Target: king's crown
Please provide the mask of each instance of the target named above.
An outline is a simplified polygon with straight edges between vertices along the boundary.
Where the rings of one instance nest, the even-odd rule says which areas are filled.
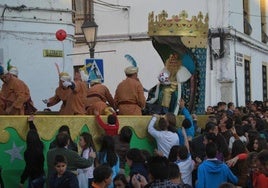
[[[148,19],[148,35],[151,36],[182,36],[203,37],[207,37],[208,31],[208,14],[206,14],[205,19],[201,12],[199,12],[198,16],[192,16],[192,20],[187,20],[188,16],[187,12],[184,9],[179,15],[175,15],[170,19],[166,19],[169,17],[168,16],[167,12],[163,10],[161,13],[156,16],[154,16],[154,12],[150,12]]]

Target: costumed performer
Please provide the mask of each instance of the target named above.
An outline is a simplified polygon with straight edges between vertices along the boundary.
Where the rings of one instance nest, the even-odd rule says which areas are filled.
[[[30,99],[30,91],[27,85],[21,80],[12,75],[11,73],[6,70],[5,70],[3,66],[0,66],[0,78],[3,82],[1,93],[1,97],[2,103],[5,105],[0,105],[2,109],[1,110],[4,114],[2,115],[24,115],[25,113],[25,105]]]
[[[65,81],[63,82],[63,86],[67,88],[71,88],[71,94],[68,96],[66,104],[66,113],[69,115],[85,115],[86,113],[85,106],[87,91],[87,86],[85,82],[85,81],[82,80],[80,72],[75,72],[75,75],[74,82],[69,81]]]
[[[106,110],[104,110],[110,108],[115,109],[114,99],[109,90],[103,83],[102,85],[102,80],[93,72],[95,71],[91,71],[89,74],[90,84],[90,89],[89,87],[87,91],[86,110],[88,115],[94,115],[95,111],[96,111],[101,115],[107,115]]]
[[[142,110],[145,106],[145,99],[143,86],[138,78],[138,68],[135,61],[130,55],[126,55],[125,57],[132,62],[132,66],[127,67],[125,70],[126,79],[119,83],[115,92],[115,96],[114,98],[115,104],[118,110],[120,115],[142,115]]]
[[[148,104],[158,104],[158,105],[163,107],[161,111],[158,113],[162,113],[171,112],[177,115],[179,111],[179,107],[178,103],[181,98],[181,84],[189,80],[192,75],[190,71],[186,68],[182,62],[187,61],[189,61],[190,56],[186,54],[182,58],[176,53],[174,52],[169,55],[168,60],[167,58],[165,62],[165,66],[161,71],[159,77],[159,79],[160,83],[154,87],[149,91],[149,93],[147,101]],[[167,77],[168,74],[168,79]]]
[[[42,100],[47,106],[48,107],[54,106],[55,105],[62,101],[62,104],[59,110],[59,115],[68,115],[66,111],[66,103],[68,98],[72,91],[71,88],[67,87],[64,87],[63,84],[65,81],[70,82],[71,82],[71,76],[66,72],[61,72],[59,75],[59,86],[56,88],[54,96],[48,99]]]

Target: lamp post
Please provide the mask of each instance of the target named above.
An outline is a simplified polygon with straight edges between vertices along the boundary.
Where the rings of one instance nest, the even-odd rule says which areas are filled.
[[[81,28],[86,40],[87,45],[88,43],[90,54],[90,58],[94,58],[94,54],[96,42],[97,33],[98,25],[95,23],[94,18],[93,2],[92,0],[86,1],[88,0],[83,1],[85,2],[84,6],[85,10],[84,14],[85,14],[84,18],[84,22]],[[90,7],[87,7],[88,6]],[[90,12],[87,12],[88,11]]]
[[[95,48],[94,50],[96,43],[97,31],[98,25],[94,22],[96,21],[86,21],[86,23],[85,21],[81,27],[82,30],[85,37],[87,43],[89,47],[90,54],[90,58],[94,58],[94,54]]]

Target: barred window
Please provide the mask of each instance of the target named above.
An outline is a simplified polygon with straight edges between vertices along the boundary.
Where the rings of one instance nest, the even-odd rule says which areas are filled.
[[[250,101],[251,101],[251,86],[250,79],[251,81],[250,68],[250,61],[246,60],[245,59],[244,65],[245,63],[245,75],[244,73],[245,77],[245,98],[246,102],[245,100],[246,103]]]
[[[73,9],[75,12],[73,15],[73,22],[75,25],[75,35],[79,35],[83,34],[81,28],[82,25],[84,21],[84,5],[86,0],[73,0],[72,3]]]
[[[262,67],[262,72],[263,86],[263,101],[266,101],[267,99],[267,67],[268,66],[264,65]]]

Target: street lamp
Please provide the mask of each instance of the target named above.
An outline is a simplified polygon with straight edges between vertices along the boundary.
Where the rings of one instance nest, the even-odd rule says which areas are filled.
[[[90,54],[90,58],[94,58],[94,53],[95,49],[94,49],[96,44],[97,32],[98,26],[95,22],[94,20],[92,21],[85,21],[81,27],[83,33],[85,37],[87,43],[89,47]]]

